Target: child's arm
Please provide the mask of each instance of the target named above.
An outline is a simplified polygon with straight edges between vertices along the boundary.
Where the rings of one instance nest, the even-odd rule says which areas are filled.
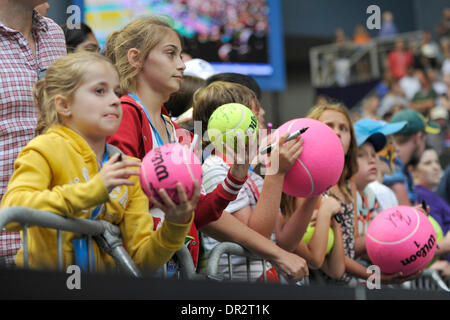
[[[247,179],[247,172],[243,175],[237,176],[233,174],[233,166],[227,174],[225,170],[221,170],[221,174],[217,178],[223,177],[222,182],[218,182],[217,186],[212,191],[201,197],[197,205],[194,223],[199,228],[219,219],[223,212],[232,200],[233,202],[237,197],[242,187]]]
[[[366,236],[365,234],[361,235],[360,235],[355,238],[355,257],[359,257],[366,254],[366,248],[365,244]]]
[[[362,279],[366,280],[374,273],[368,272],[368,269],[360,264],[356,261],[352,259],[345,255],[345,269],[348,274],[356,277]],[[421,270],[415,274],[408,276],[403,276],[401,272],[393,274],[389,274],[381,273],[380,276],[380,282],[387,284],[397,284],[414,279],[424,271]]]
[[[296,249],[304,234],[310,221],[317,202],[320,196],[304,199],[296,198],[296,209],[289,219],[286,222],[280,214],[276,226],[276,232],[277,244],[285,250],[292,252]]]
[[[269,165],[267,169],[268,173],[265,177],[261,194],[253,211],[250,215],[247,223],[250,228],[258,232],[264,236],[270,238],[274,230],[279,210],[285,174],[286,174],[300,155],[302,150],[303,139],[292,140],[285,142],[290,133],[286,133],[280,137],[276,146],[271,152],[269,156]]]
[[[159,268],[169,260],[177,250],[181,248],[188,233],[193,219],[192,211],[183,213],[184,217],[189,218],[189,220],[182,219],[177,222],[172,222],[167,215],[161,227],[153,232],[153,222],[152,215],[148,213],[148,198],[143,192],[140,187],[129,188],[129,199],[124,217],[120,224],[121,232],[124,245],[133,261],[143,270],[153,272]]]
[[[198,229],[220,218],[220,217],[231,201],[236,199],[241,189],[247,180],[247,176],[250,164],[250,158],[248,149],[243,138],[238,137],[237,141],[238,145],[238,149],[245,149],[245,153],[239,152],[235,153],[232,149],[228,148],[229,152],[228,155],[233,155],[233,164],[227,173],[225,166],[218,165],[216,166],[203,166],[203,181],[208,180],[206,184],[204,183],[207,194],[201,198],[197,205],[194,223]]]
[[[85,209],[93,207],[108,200],[108,192],[99,175],[95,175],[92,179],[87,182],[81,182],[72,184],[66,183],[65,184],[52,186],[53,181],[57,179],[56,175],[58,168],[52,168],[49,163],[44,152],[27,146],[19,155],[15,163],[15,171],[9,182],[8,189],[2,200],[1,207],[21,206],[31,208],[52,212],[63,215],[75,215]]]
[[[359,257],[366,254],[365,240],[366,238],[365,234],[360,235],[359,226],[359,217],[360,215],[358,211],[357,195],[355,192],[353,195],[354,202],[354,206],[352,207],[356,208],[355,213],[355,243],[355,257]],[[358,192],[360,191],[355,191]]]
[[[332,197],[328,197],[322,201],[321,205],[318,211],[314,233],[309,242],[306,246],[299,246],[298,250],[297,252],[307,260],[309,264],[316,268],[321,268],[325,260],[328,241],[328,237],[330,225],[330,222],[333,216],[340,211],[340,203]]]
[[[322,270],[329,276],[335,279],[341,278],[345,271],[345,254],[342,236],[341,228],[339,223],[333,219],[331,223],[335,237],[334,245],[331,251],[326,257],[324,262],[322,266]]]
[[[218,220],[204,227],[201,231],[210,236],[220,241],[228,241],[237,243],[259,256],[272,262],[282,271],[292,279],[298,281],[309,274],[308,268],[305,260],[297,255],[286,251],[282,249],[273,242],[250,228],[232,215],[225,212]]]

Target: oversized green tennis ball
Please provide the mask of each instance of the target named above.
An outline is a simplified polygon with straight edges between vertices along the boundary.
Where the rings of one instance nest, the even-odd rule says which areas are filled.
[[[258,122],[257,118],[249,108],[244,105],[237,103],[228,103],[217,108],[212,114],[208,122],[207,130],[208,136],[212,144],[217,148],[221,149],[223,143],[224,143],[236,150],[236,134],[239,132],[242,138],[244,138],[247,144],[249,139],[245,136],[248,129],[252,132],[253,143],[257,138]]]
[[[431,221],[431,225],[432,224],[436,234],[436,241],[438,242],[444,239],[444,236],[443,231],[441,227],[437,221],[430,215],[428,215],[428,219]],[[439,259],[437,258],[439,257],[434,257],[428,266],[430,266]]]
[[[431,222],[436,233],[436,239],[438,242],[442,240],[443,240],[444,236],[443,231],[441,227],[437,221],[430,215],[428,215],[428,217]]]
[[[308,244],[312,237],[315,231],[315,226],[313,226],[310,224],[309,224],[305,233],[302,239],[302,241],[303,241]],[[333,248],[335,239],[334,232],[330,226],[328,236],[328,241],[327,245],[326,254],[330,254],[329,253],[331,250]]]

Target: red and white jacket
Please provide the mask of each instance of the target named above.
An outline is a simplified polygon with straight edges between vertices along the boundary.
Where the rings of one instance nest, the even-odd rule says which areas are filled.
[[[153,147],[153,143],[152,130],[144,112],[141,108],[131,96],[126,95],[121,98],[123,117],[120,125],[118,129],[114,134],[107,138],[107,143],[114,145],[120,149],[127,155],[142,159]],[[207,194],[202,194],[195,210],[194,223],[193,221],[189,235],[195,239],[190,242],[189,249],[195,266],[197,266],[199,251],[199,239],[198,230],[208,224],[219,219],[223,211],[231,201],[235,200],[241,188],[248,179],[240,180],[234,177],[228,172],[227,176],[222,183],[217,186],[213,191]],[[175,126],[177,138],[179,143],[190,144],[192,137],[192,133],[171,122]],[[157,227],[159,223],[159,218],[154,217],[154,226]],[[167,116],[167,110],[163,107],[162,112]]]

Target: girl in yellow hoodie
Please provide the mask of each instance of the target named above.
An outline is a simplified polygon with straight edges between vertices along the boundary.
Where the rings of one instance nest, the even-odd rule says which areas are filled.
[[[45,78],[36,84],[34,93],[39,111],[39,117],[36,130],[37,134],[20,153],[15,163],[15,169],[0,207],[22,206],[80,218],[94,218],[108,221],[120,227],[124,248],[142,271],[152,272],[161,267],[183,244],[193,219],[193,212],[200,195],[200,186],[196,181],[196,189],[191,200],[187,200],[183,187],[179,185],[180,204],[176,206],[162,189],[159,194],[165,201],[161,208],[166,214],[164,225],[153,232],[153,218],[148,212],[148,199],[141,189],[138,179],[140,162],[136,159],[124,156],[120,150],[106,143],[106,137],[115,132],[119,126],[122,116],[120,101],[120,89],[118,72],[108,59],[96,53],[83,52],[71,54],[57,60],[47,71]],[[29,228],[29,265],[33,268],[57,268],[57,245],[56,230],[33,226]],[[82,236],[64,231],[63,236],[63,253],[65,266],[74,264],[74,249],[71,241]],[[114,260],[94,243],[94,258],[96,270],[108,270],[114,267]],[[21,248],[15,259],[18,266],[23,265],[23,252]],[[7,226],[7,230],[18,230],[17,224],[12,223]]]

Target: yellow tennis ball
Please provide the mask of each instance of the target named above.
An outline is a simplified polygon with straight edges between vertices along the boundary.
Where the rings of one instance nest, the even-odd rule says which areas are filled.
[[[436,241],[438,242],[444,239],[444,236],[443,231],[439,223],[430,215],[428,215],[428,218],[432,224],[436,234]],[[435,256],[432,260],[428,266],[429,267],[435,262],[437,261],[439,257]]]
[[[327,245],[326,254],[329,254],[334,245],[335,238],[333,229],[330,226],[328,236],[328,241]],[[309,224],[305,233],[302,239],[302,241],[303,241],[308,244],[312,237],[315,231],[315,226],[313,226],[310,224]]]
[[[236,150],[236,134],[239,133],[243,139],[245,137],[246,144],[248,140],[245,133],[250,130],[255,143],[257,136],[258,122],[257,118],[249,108],[244,105],[237,103],[228,103],[217,108],[212,114],[208,122],[207,132],[210,140],[216,148],[221,148],[223,143],[224,143]]]

